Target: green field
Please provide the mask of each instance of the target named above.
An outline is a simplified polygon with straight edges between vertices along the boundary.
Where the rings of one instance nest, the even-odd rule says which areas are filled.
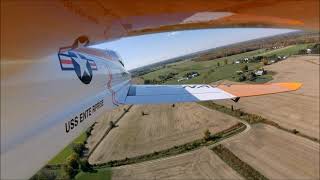
[[[65,163],[65,162],[67,158],[67,157],[71,155],[73,151],[71,145],[73,143],[84,143],[86,141],[87,137],[86,133],[85,132],[83,133],[78,137],[69,145],[67,146],[61,151],[52,159],[47,163],[50,165],[61,164]]]
[[[260,49],[254,51],[248,52],[227,57],[208,61],[189,61],[174,63],[167,65],[166,67],[156,71],[141,76],[145,79],[154,79],[159,80],[159,75],[165,75],[171,72],[178,73],[175,77],[167,81],[166,80],[166,84],[186,84],[207,83],[213,82],[224,79],[233,80],[232,76],[235,76],[236,72],[240,70],[244,65],[248,65],[250,71],[259,66],[259,63],[234,64],[232,62],[245,57],[250,57],[258,55],[265,52],[265,49]],[[182,78],[185,73],[196,71],[200,73],[200,76],[190,79],[191,80],[177,82],[178,79]],[[228,61],[228,65],[224,63],[225,59],[229,60]],[[219,61],[220,66],[216,65]]]
[[[310,48],[314,45],[316,44],[314,43],[310,43],[308,44],[302,44],[294,45],[286,47],[279,49],[272,50],[261,54],[259,55],[264,56],[270,56],[274,55],[279,56],[288,56],[296,54],[298,54],[299,50],[304,49]]]
[[[263,48],[264,49],[260,49],[244,53],[234,55],[226,57],[215,59],[216,60],[214,61],[219,60],[223,61],[225,59],[229,59],[227,60],[233,61],[237,60],[241,58],[248,57],[248,58],[259,55],[263,53],[268,52],[267,50]]]
[[[75,179],[78,180],[89,180],[87,179],[94,180],[111,180],[111,178],[112,172],[110,168],[105,168],[103,169],[98,169],[97,172],[92,173],[88,172],[80,172],[80,173],[76,175]]]
[[[244,53],[216,59],[207,61],[202,61],[201,56],[195,60],[191,61],[184,61],[168,64],[163,68],[149,73],[142,76],[143,79],[147,80],[153,80],[160,81],[159,76],[165,76],[171,73],[178,73],[174,77],[165,81],[165,84],[194,84],[209,83],[221,80],[227,80],[236,81],[238,76],[235,71],[240,71],[244,65],[248,65],[249,70],[253,70],[263,66],[261,63],[246,63],[234,64],[235,61],[241,59],[246,58],[250,58],[258,56],[262,56],[266,57],[273,56],[288,56],[296,54],[302,49],[308,48],[314,45],[314,42],[309,44],[302,44],[294,45],[286,47],[280,49],[272,50],[261,49]],[[249,83],[264,83],[272,80],[272,75],[268,74],[258,77],[252,81],[246,81]],[[191,79],[178,82],[178,79],[181,79],[187,73],[193,71],[200,73],[200,76]],[[228,60],[228,64],[225,64],[224,60]],[[217,65],[219,62],[220,66]]]

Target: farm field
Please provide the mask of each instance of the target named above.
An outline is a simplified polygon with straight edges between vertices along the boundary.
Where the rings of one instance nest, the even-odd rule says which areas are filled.
[[[287,93],[253,97],[243,98],[236,104],[230,101],[215,101],[219,104],[229,105],[233,104],[237,108],[239,108],[247,112],[262,116],[269,120],[273,121],[284,127],[297,130],[302,133],[319,139],[319,56],[294,56],[296,57],[291,57],[286,60],[265,67],[265,69],[278,73],[272,77],[275,79],[271,82],[285,82],[294,81],[303,83],[302,88],[296,91]]]
[[[120,121],[117,128],[113,129],[97,148],[89,158],[89,162],[93,164],[98,164],[113,160],[123,159],[127,157],[132,157],[166,149],[192,141],[203,137],[205,129],[209,129],[213,134],[235,125],[238,121],[234,118],[220,112],[208,110],[201,106],[195,103],[186,103],[184,104],[176,104],[174,108],[170,105],[159,105],[133,106],[127,114]],[[142,116],[141,111],[148,115]]]
[[[299,50],[308,48],[310,46],[314,45],[314,43],[309,43],[311,44],[301,44],[288,46],[280,49],[277,49],[273,50],[260,54],[262,56],[269,56],[275,54],[278,56],[290,56],[296,54],[298,54]]]
[[[109,128],[110,122],[111,121],[115,122],[121,115],[125,111],[122,109],[127,108],[128,108],[128,106],[124,106],[121,108],[117,108],[113,110],[110,112],[105,113],[96,123],[94,126],[90,136],[88,137],[86,146],[90,151],[102,137],[107,129]]]
[[[236,71],[239,71],[244,65],[248,66],[249,70],[254,70],[262,66],[262,64],[258,62],[244,63],[246,64],[240,63],[239,64],[235,63],[238,60],[242,60],[245,58],[251,58],[259,56],[268,57],[286,56],[287,57],[299,53],[299,51],[305,49],[314,45],[314,43],[303,44],[293,45],[273,50],[261,49],[256,50],[247,52],[225,57],[209,60],[203,60],[203,57],[198,57],[192,60],[187,60],[169,64],[165,65],[165,67],[141,76],[145,80],[154,80],[159,81],[161,76],[166,76],[171,73],[176,73],[173,77],[165,81],[165,84],[186,84],[205,83],[209,83],[221,80],[227,80],[236,81]],[[178,79],[180,79],[187,73],[193,72],[195,71],[201,74],[200,76],[187,80],[178,82]],[[258,81],[262,83],[273,79],[270,75],[265,75],[261,78],[266,80]]]
[[[214,153],[210,150],[206,148],[202,148],[191,152],[186,153],[173,157],[166,158],[142,163],[114,168],[112,170],[112,180],[131,179],[243,179],[239,174],[232,169],[225,163]]]
[[[315,142],[306,139],[278,129],[272,126],[261,124],[255,124],[250,131],[242,136],[234,137],[232,140],[224,142],[223,145],[234,153],[240,159],[248,164],[268,178],[273,179],[319,179],[319,144]]]
[[[145,79],[154,79],[159,80],[159,75],[166,75],[171,72],[178,73],[173,79],[166,81],[166,84],[183,84],[188,83],[186,84],[197,83],[207,83],[224,79],[232,80],[232,76],[234,75],[236,71],[241,70],[242,64],[232,64],[232,62],[238,60],[239,58],[250,57],[266,52],[265,48],[253,51],[239,54],[226,57],[227,58],[221,58],[208,61],[184,61],[170,64],[163,68],[159,70],[141,76]],[[187,81],[177,82],[177,80],[187,73],[192,71],[196,71],[200,73],[200,76]],[[247,63],[250,69],[255,69],[260,63]],[[228,60],[228,65],[223,61],[226,59]],[[217,64],[219,61],[219,67]]]

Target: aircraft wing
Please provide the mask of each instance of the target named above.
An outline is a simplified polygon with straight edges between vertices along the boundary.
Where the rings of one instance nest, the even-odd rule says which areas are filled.
[[[213,86],[204,84],[192,85],[132,85],[129,90],[128,94],[125,100],[124,104],[154,104],[171,103],[188,102],[192,102],[214,100],[231,99],[239,97],[245,97],[262,95],[285,92],[292,91],[299,89],[303,85],[300,83],[270,83],[268,84],[245,84],[225,85]]]

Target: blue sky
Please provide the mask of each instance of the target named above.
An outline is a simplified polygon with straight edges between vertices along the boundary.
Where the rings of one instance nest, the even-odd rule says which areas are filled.
[[[296,30],[284,29],[256,28],[228,28],[224,29],[211,29],[193,30],[169,32],[122,38],[114,41],[98,44],[91,47],[106,49],[111,49],[117,51],[123,59],[125,66],[128,70],[175,57],[199,51],[212,48],[234,43],[248,40],[280,34],[294,31]]]

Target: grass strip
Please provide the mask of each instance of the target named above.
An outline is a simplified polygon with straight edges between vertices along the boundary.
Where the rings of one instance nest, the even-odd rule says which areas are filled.
[[[95,171],[97,172],[83,172],[83,171],[77,174],[74,179],[77,180],[111,180],[112,178],[112,172],[111,168],[104,168],[106,169],[100,169]]]
[[[52,166],[64,164],[68,156],[69,156],[73,153],[72,146],[73,143],[83,143],[87,140],[88,136],[87,136],[86,132],[84,132],[74,140],[61,151],[53,158],[48,162],[48,165],[52,165]]]
[[[228,149],[223,146],[221,144],[211,149],[227,164],[233,169],[246,179],[262,180],[268,180],[268,178],[263,175],[252,167],[240,159]]]

